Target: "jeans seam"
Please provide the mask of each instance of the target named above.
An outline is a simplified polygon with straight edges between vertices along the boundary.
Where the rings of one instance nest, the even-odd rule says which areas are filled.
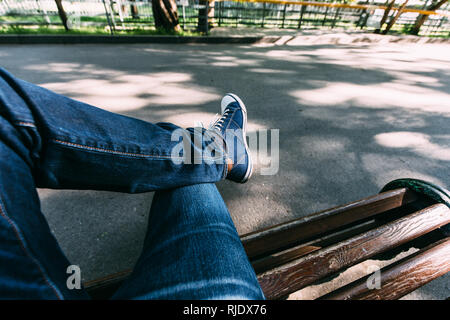
[[[224,179],[227,177],[228,173],[228,151],[226,145],[226,141],[222,135],[212,130],[205,130],[208,131],[212,131],[216,134],[219,135],[222,140],[223,144],[223,146],[216,144],[222,151],[222,155],[221,160],[224,165],[224,167],[222,175],[222,179]]]
[[[222,179],[225,179],[227,177],[228,173],[228,161],[227,163],[228,158],[225,154],[224,156],[224,160],[223,158],[224,164],[224,171]]]
[[[169,156],[155,155],[151,154],[135,153],[119,151],[103,148],[89,146],[62,140],[58,139],[52,139],[51,141],[56,143],[75,148],[86,150],[102,152],[112,154],[128,156],[137,157],[151,158],[172,159],[184,159],[182,158],[176,158]]]
[[[139,153],[134,153],[119,151],[103,148],[88,146],[75,143],[58,139],[51,139],[51,141],[57,144],[80,149],[88,151],[94,151],[118,155],[135,157],[150,158],[170,160],[174,159],[175,160],[184,160],[184,157],[176,157],[160,155],[149,154]],[[204,158],[201,160],[208,161],[213,161],[213,162],[217,160],[217,158]]]
[[[0,194],[0,216],[2,216],[12,228],[17,239],[23,252],[24,252],[26,256],[30,258],[35,265],[36,265],[46,284],[52,289],[56,296],[58,300],[63,300],[63,296],[57,287],[51,281],[41,265],[35,257],[29,251],[25,243],[25,240],[21,234],[20,228],[17,225],[7,214],[5,209]]]
[[[224,180],[228,175],[228,163],[223,167],[225,168],[224,171],[224,178],[223,176]]]
[[[20,126],[31,127],[36,128],[36,125],[34,123],[30,122],[23,121],[19,121],[15,123]]]

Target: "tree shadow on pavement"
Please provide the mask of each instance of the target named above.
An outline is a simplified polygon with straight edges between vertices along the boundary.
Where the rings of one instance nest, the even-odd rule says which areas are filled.
[[[198,120],[207,121],[217,113],[221,96],[228,92],[235,92],[245,100],[249,112],[250,132],[262,129],[280,129],[279,172],[272,176],[261,176],[258,171],[249,183],[240,186],[227,181],[217,183],[240,234],[245,233],[378,193],[382,186],[391,180],[402,177],[417,177],[449,187],[450,179],[449,167],[450,142],[450,59],[441,53],[439,45],[410,46],[392,44],[388,47],[372,45],[239,46],[235,45],[138,45],[6,46],[0,52],[3,66],[19,77],[77,99],[117,112],[151,122],[166,121],[189,127]],[[87,269],[87,278],[109,273],[135,261],[146,227],[145,220],[152,195],[121,195],[105,192],[45,191],[46,197],[42,197],[43,209],[61,245],[71,260]],[[96,199],[95,209],[81,213],[87,198]],[[123,199],[117,207],[111,205],[114,199]],[[65,227],[69,223],[77,226],[71,232]],[[105,237],[91,242],[106,232]],[[429,60],[422,59],[427,53]]]

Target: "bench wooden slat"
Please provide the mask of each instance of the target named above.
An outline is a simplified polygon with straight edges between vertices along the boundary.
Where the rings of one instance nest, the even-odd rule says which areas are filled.
[[[424,200],[423,194],[402,187],[354,202],[241,236],[241,240],[260,281],[261,286],[267,298],[272,299],[282,298],[314,282],[381,253],[388,252],[444,225],[450,223],[450,208],[442,204],[436,204],[424,209],[423,208],[431,203]],[[83,285],[94,298],[106,299],[110,297],[121,284],[130,275],[131,269],[95,281],[87,282]],[[420,208],[423,209],[412,214],[409,213]]]
[[[317,251],[295,260],[287,264],[258,275],[258,279],[263,291],[268,299],[275,299],[284,297],[318,280],[371,257],[375,255],[389,250],[449,223],[450,223],[450,209],[442,204],[436,204],[424,209],[346,240]]]
[[[450,271],[450,236],[438,242],[431,245],[410,256],[404,258],[380,270],[380,288],[370,289],[367,285],[367,281],[371,274],[319,298],[329,300],[347,300],[351,299],[370,300],[393,300],[398,299]]]
[[[266,255],[309,238],[313,237],[349,224],[387,211],[415,201],[417,197],[415,193],[405,188],[389,191],[341,206],[330,209],[284,223],[262,230],[243,235],[241,239],[249,259],[253,259],[259,256]]]
[[[276,267],[289,262],[314,251],[316,251],[332,244],[349,238],[355,235],[369,230],[374,227],[379,226],[375,220],[370,220],[345,229],[337,231],[298,245],[251,261],[253,267],[256,273],[259,274]]]

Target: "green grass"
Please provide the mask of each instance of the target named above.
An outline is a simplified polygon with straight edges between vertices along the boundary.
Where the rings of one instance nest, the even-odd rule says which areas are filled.
[[[0,16],[0,22],[15,23],[25,22],[30,23],[45,23],[45,19],[40,15],[8,15],[6,16]],[[56,20],[57,17],[50,16],[50,22],[58,22],[61,20]]]
[[[65,35],[110,35],[111,33],[108,27],[81,27],[73,30],[67,31],[61,26],[20,26],[11,25],[7,26],[0,26],[0,34],[19,35],[29,34]],[[148,28],[139,27],[141,28],[136,28],[124,30],[116,30],[113,35],[160,35],[183,36],[200,36],[201,33],[193,31],[185,30],[177,32],[172,32],[148,27]]]
[[[20,34],[18,35],[27,34],[111,34],[107,31],[102,28],[76,29],[78,30],[65,31],[64,27],[54,26],[38,26],[40,27],[32,26],[20,26],[11,25],[7,26],[0,26],[0,34]]]
[[[9,15],[7,16],[0,16],[0,34],[49,34],[102,35],[110,35],[111,33],[108,26],[108,22],[105,16],[79,17],[78,24],[72,31],[65,31],[60,24],[59,16],[49,15],[51,25],[45,25],[44,18],[40,15]],[[185,30],[178,32],[170,32],[163,30],[156,30],[153,26],[154,21],[151,16],[143,17],[139,19],[126,18],[122,27],[122,23],[116,18],[116,26],[115,35],[162,35],[185,36],[200,36],[202,33],[190,30]],[[221,27],[259,27],[262,21],[256,17],[242,17],[238,21],[225,17],[221,19]],[[332,23],[333,23],[331,14],[322,26],[324,15],[314,14],[312,20],[310,15],[305,15],[302,28],[330,29]],[[450,38],[450,33],[446,30],[434,30],[431,33],[425,25],[421,31],[420,36],[444,38]],[[412,24],[394,25],[389,34],[408,34]],[[180,15],[180,26],[186,25],[187,28],[195,28],[197,24],[197,17],[188,15],[187,14],[185,24]],[[356,29],[354,22],[337,19],[335,26],[349,30]],[[269,15],[263,26],[276,28],[281,26],[281,21],[270,21]],[[296,29],[299,22],[286,20],[285,29]],[[216,24],[219,22],[219,18],[215,20]],[[373,30],[366,29],[367,33]],[[286,18],[292,18],[288,14]],[[22,25],[25,21],[28,25]]]
[[[65,34],[88,35],[111,35],[106,16],[86,16],[78,17],[78,21],[74,20],[76,24],[71,31],[66,31],[61,24],[60,16],[49,15],[51,25],[48,25],[42,15],[8,15],[4,16],[0,16],[0,34]],[[177,32],[172,32],[164,30],[159,30],[155,29],[152,17],[144,17],[141,19],[126,18],[122,27],[120,20],[116,19],[116,30],[114,30],[114,35],[162,35],[185,36],[196,36],[203,35],[199,32],[188,30],[184,30]]]

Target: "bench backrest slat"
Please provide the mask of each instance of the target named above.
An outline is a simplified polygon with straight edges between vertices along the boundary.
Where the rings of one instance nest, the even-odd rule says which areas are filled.
[[[365,219],[412,202],[417,199],[415,193],[405,188],[389,191],[341,206],[320,212],[268,228],[267,229],[243,235],[241,239],[248,256],[250,259],[279,250],[279,249],[299,242],[308,238],[313,237],[354,222]]]

